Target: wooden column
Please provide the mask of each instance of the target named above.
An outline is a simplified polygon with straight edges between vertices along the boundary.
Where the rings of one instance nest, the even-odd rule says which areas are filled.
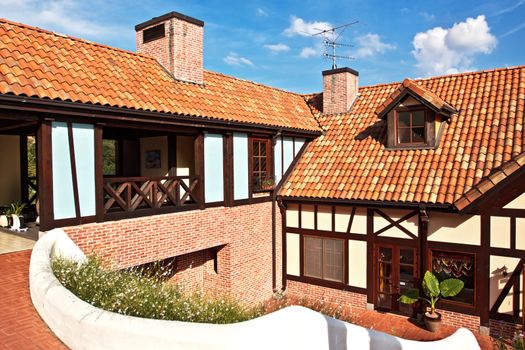
[[[233,162],[234,162],[233,155],[233,137],[232,133],[226,133],[223,137],[223,156],[224,190],[224,194],[225,206],[231,207],[234,203],[234,185],[233,181],[234,177]]]
[[[205,209],[205,199],[204,195],[205,187],[204,180],[205,176],[204,167],[204,135],[201,131],[194,139],[194,148],[195,170],[195,176],[199,177],[199,182],[195,190],[196,195],[200,209]]]
[[[103,169],[103,126],[98,123],[95,127],[95,179],[96,201],[96,221],[101,223],[104,219],[104,208]]]
[[[177,176],[177,139],[176,135],[169,135],[168,137],[167,135],[168,151],[168,172],[169,176]]]
[[[374,234],[373,230],[374,210],[370,208],[367,208],[367,264],[366,271],[367,279],[366,277],[367,285],[367,303],[371,304],[375,304],[374,295],[374,263],[375,265],[374,256]]]
[[[490,287],[489,283],[490,271],[490,216],[486,215],[481,215],[481,226],[480,249],[476,262],[478,264],[477,271],[476,281],[478,281],[477,290],[477,297],[480,316],[480,326],[489,327],[490,308],[489,291]]]
[[[52,160],[51,127],[51,120],[43,120],[40,124],[38,131],[37,138],[38,178],[38,194],[40,229],[42,231],[52,230],[54,221],[53,206]]]
[[[28,180],[28,152],[27,135],[21,134],[19,137],[19,148],[20,164],[21,186],[21,202],[25,203],[28,205],[32,205],[29,201]]]

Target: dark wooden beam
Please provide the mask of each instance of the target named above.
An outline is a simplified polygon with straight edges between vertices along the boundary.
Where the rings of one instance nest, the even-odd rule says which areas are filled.
[[[100,222],[104,221],[104,192],[103,185],[104,187],[103,178],[103,127],[100,125],[95,125],[95,166],[95,178],[96,200],[96,220]],[[117,168],[117,173],[119,170]]]
[[[73,190],[75,209],[76,218],[78,219],[81,217],[80,208],[80,204],[78,186],[78,182],[76,166],[76,161],[74,143],[74,138],[72,122],[67,124],[68,133],[69,147],[70,161],[71,171]]]
[[[39,196],[38,201],[39,203],[40,231],[46,231],[52,228],[54,223],[53,204],[52,162],[51,125],[51,121],[45,120],[41,122],[38,131],[37,138],[38,170],[38,190]]]
[[[201,132],[195,137],[194,142],[194,148],[195,170],[195,174],[199,179],[199,183],[196,188],[195,191],[199,206],[200,210],[205,208],[205,197],[204,195],[205,191],[205,187],[204,156],[204,134]]]

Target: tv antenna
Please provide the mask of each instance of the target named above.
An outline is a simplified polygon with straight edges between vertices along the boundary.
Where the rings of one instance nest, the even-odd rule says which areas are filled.
[[[326,58],[332,60],[332,69],[337,69],[337,59],[347,59],[351,60],[355,58],[350,56],[336,55],[336,48],[341,47],[353,47],[353,45],[340,43],[338,41],[346,29],[355,24],[359,21],[354,21],[349,23],[323,30],[319,29],[319,33],[312,34],[312,36],[323,36],[323,43],[325,46],[325,51],[323,55]]]

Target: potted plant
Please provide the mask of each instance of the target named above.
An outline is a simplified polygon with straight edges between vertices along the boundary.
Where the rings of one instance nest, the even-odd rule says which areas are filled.
[[[435,332],[439,329],[441,322],[441,314],[435,311],[436,302],[444,297],[453,297],[460,293],[464,286],[464,282],[455,278],[450,278],[439,282],[436,276],[431,271],[426,271],[422,283],[422,288],[426,297],[420,297],[418,289],[410,289],[397,300],[406,304],[412,304],[420,300],[428,303],[430,307],[430,311],[426,311],[424,315],[424,320],[426,328],[431,332]]]
[[[15,202],[10,204],[9,209],[11,214],[12,220],[12,229],[17,230],[26,229],[23,213],[24,208],[25,209],[26,205],[25,203],[19,202]]]
[[[275,183],[273,179],[271,178],[266,178],[268,179],[264,179],[261,184],[261,189],[264,190],[272,190],[274,187]]]
[[[8,207],[2,211],[2,215],[0,215],[0,227],[8,227],[12,225],[12,222],[11,211],[10,207]]]

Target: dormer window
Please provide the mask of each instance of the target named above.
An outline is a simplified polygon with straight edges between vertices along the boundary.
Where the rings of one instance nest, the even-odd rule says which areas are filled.
[[[424,145],[426,142],[426,116],[427,112],[423,109],[398,109],[396,112],[396,141],[398,145],[414,146],[415,145]]]
[[[430,149],[437,148],[446,123],[453,115],[459,113],[456,109],[433,92],[422,85],[410,79],[405,79],[400,85],[376,110],[378,117],[386,120],[387,128],[386,149]]]

